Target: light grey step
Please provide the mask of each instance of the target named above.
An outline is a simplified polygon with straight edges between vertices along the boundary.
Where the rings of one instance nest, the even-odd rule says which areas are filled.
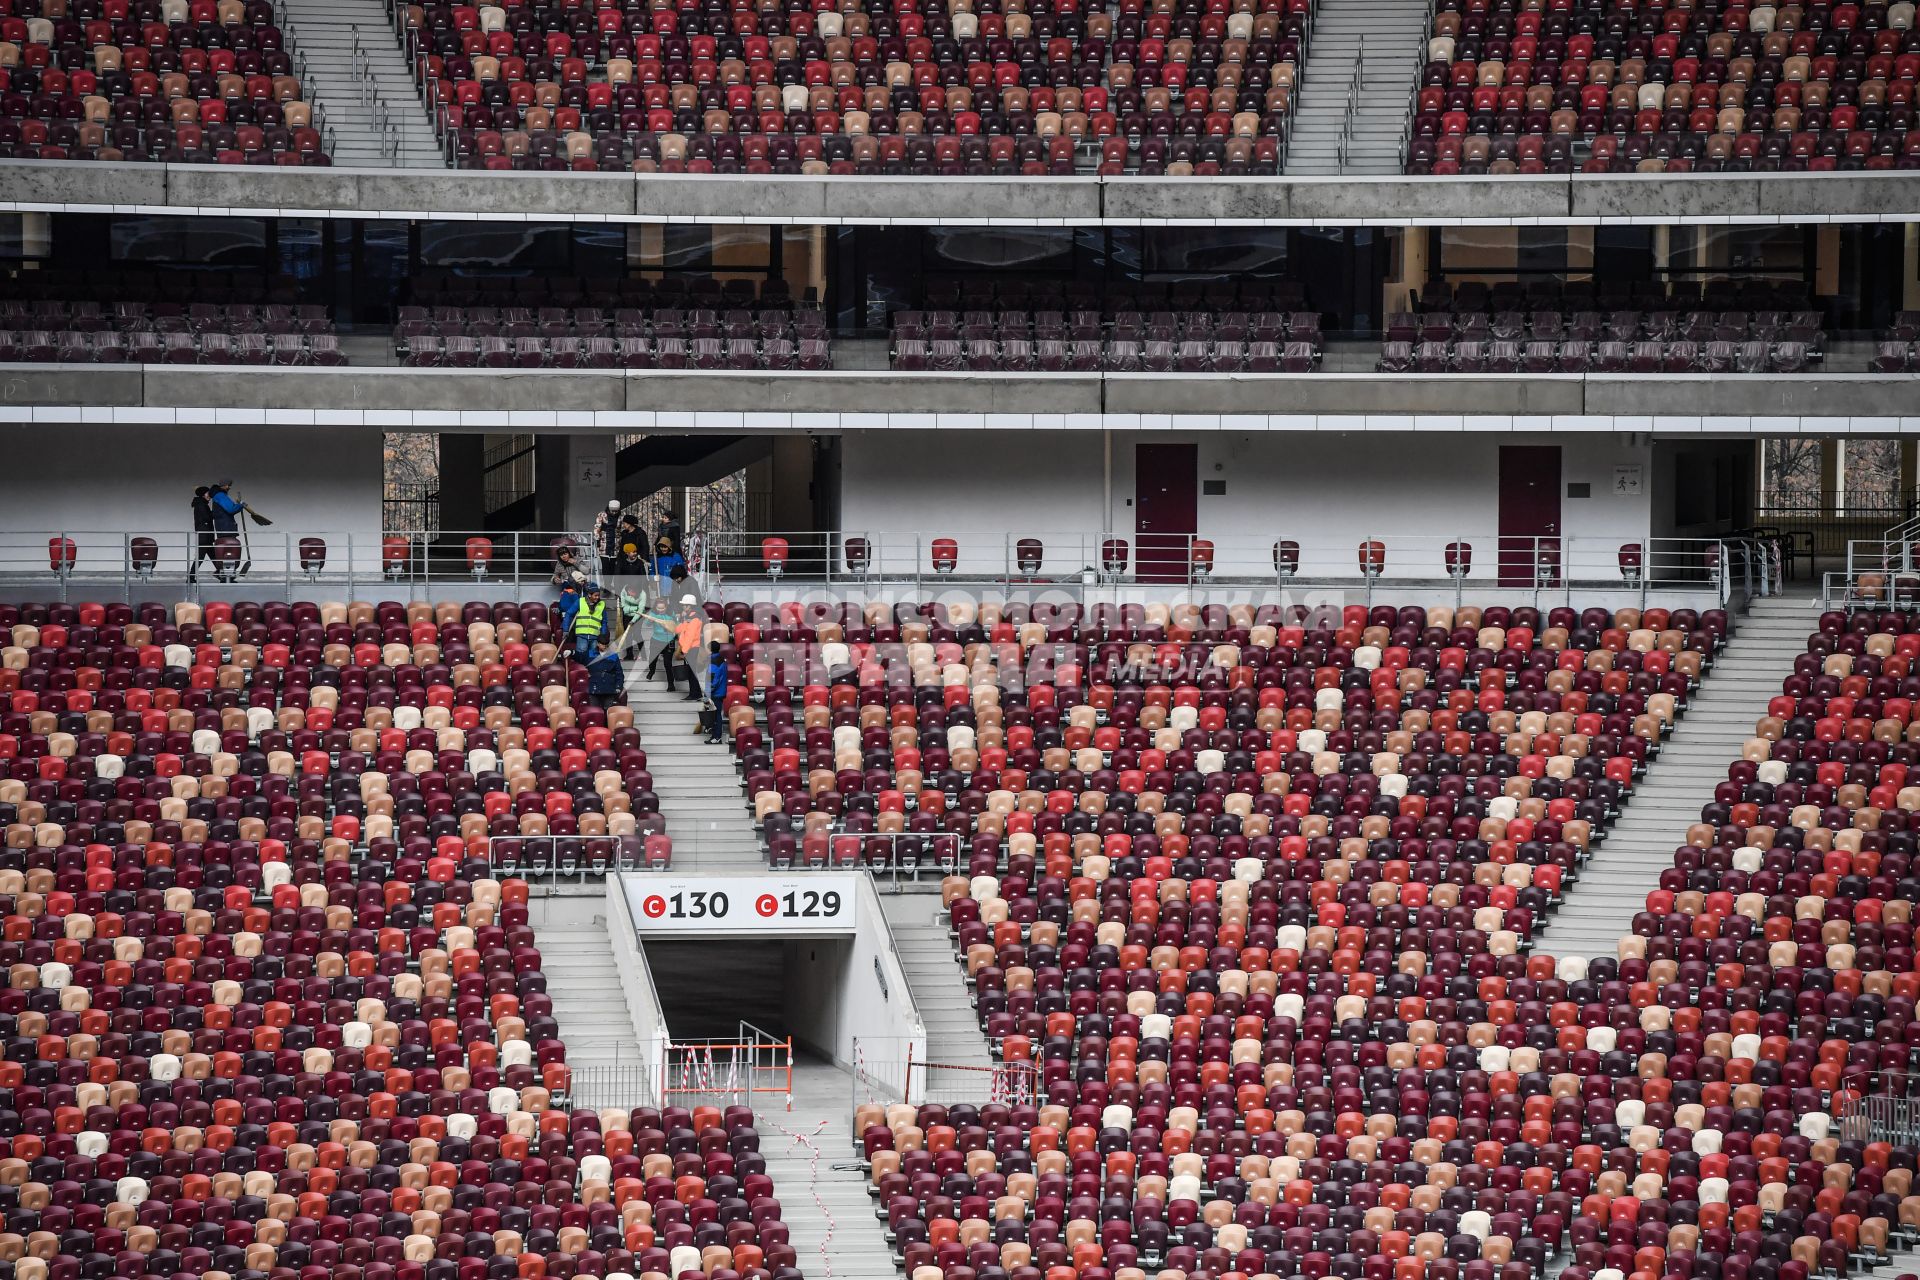
[[[1758,610],[1739,624],[1724,654],[1718,658],[1646,776],[1635,787],[1621,817],[1566,895],[1566,904],[1535,933],[1537,946],[1547,954],[1615,955],[1618,938],[1627,932],[1633,915],[1644,908],[1647,889],[1671,863],[1673,853],[1735,758],[1805,644],[1813,619],[1806,612]]]

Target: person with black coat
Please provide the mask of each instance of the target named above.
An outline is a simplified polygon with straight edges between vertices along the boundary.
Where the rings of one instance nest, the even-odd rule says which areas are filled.
[[[212,562],[214,558],[215,528],[210,489],[205,485],[194,488],[191,509],[196,548],[195,555],[189,570],[189,582],[197,581],[198,565],[204,560]]]

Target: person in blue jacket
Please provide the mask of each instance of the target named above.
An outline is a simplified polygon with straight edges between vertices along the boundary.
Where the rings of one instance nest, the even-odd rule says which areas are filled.
[[[721,654],[720,646],[711,646],[707,674],[707,685],[706,696],[710,715],[708,742],[718,744],[724,743],[726,739],[726,722],[724,714],[724,699],[728,689],[728,666]]]
[[[209,504],[212,510],[213,525],[216,535],[238,533],[240,516],[246,509],[245,505],[234,498],[230,492],[232,484],[231,479],[222,479],[210,487]]]
[[[572,634],[575,618],[579,611],[581,603],[580,588],[582,584],[573,578],[568,578],[560,583],[560,594],[558,602],[560,627],[559,636],[568,637]]]
[[[653,568],[660,592],[664,594],[671,589],[676,568],[684,572],[686,565],[685,558],[674,543],[664,536],[657,540]]]
[[[614,638],[604,636],[598,641],[599,651],[588,664],[588,693],[593,704],[603,710],[621,701],[624,693],[625,673]]]

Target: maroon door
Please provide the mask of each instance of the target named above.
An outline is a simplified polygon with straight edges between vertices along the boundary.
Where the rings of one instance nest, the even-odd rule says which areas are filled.
[[[1559,580],[1561,500],[1561,450],[1559,446],[1501,446],[1499,452],[1499,582],[1505,586],[1530,586],[1536,582],[1536,557],[1543,558],[1549,566],[1539,577],[1549,583]]]
[[[1135,459],[1135,497],[1138,580],[1144,581],[1184,581],[1188,574],[1188,558],[1191,539],[1197,530],[1197,445],[1190,444],[1138,444]]]

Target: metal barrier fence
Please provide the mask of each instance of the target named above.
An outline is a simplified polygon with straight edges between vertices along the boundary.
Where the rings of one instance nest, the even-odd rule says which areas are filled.
[[[761,1099],[776,1098],[783,1109],[792,1109],[793,1049],[791,1037],[781,1038],[743,1021],[734,1040],[675,1040],[642,1042],[631,1060],[586,1064],[570,1069],[568,1089],[554,1104],[565,1111],[729,1102],[756,1105]],[[569,1048],[576,1051],[591,1046],[591,1039],[569,1038]]]
[[[786,1110],[792,1109],[793,1083],[793,1046],[791,1037],[779,1038],[743,1020],[736,1041],[674,1041],[667,1046],[660,1096],[665,1104],[689,1105],[714,1101],[754,1104],[757,1097],[776,1095]]]
[[[67,529],[48,533],[0,532],[0,587],[57,594],[63,601],[76,592],[87,598],[150,599],[159,590],[185,599],[247,597],[309,598],[318,590],[345,592],[483,588],[491,596],[507,594],[518,600],[552,598],[553,577],[565,556],[590,578],[600,574],[589,536],[572,532],[526,532],[516,533],[388,531],[373,532],[283,531],[244,524],[236,533],[207,535]]]
[[[656,1066],[647,1062],[638,1061],[630,1063],[592,1064],[572,1068],[564,1110],[594,1110],[662,1105],[659,1091],[660,1073]],[[581,1046],[570,1038],[569,1048],[576,1050]]]
[[[706,833],[697,828],[667,832],[659,815],[643,815],[641,821],[661,828],[628,836],[508,836],[487,838],[485,855],[492,873],[551,887],[597,885],[613,874],[670,872],[677,858],[683,866],[697,861],[708,846],[731,853],[737,849],[737,837],[731,832]],[[836,832],[802,841],[791,856],[769,849],[765,866],[774,871],[863,871],[872,875],[877,885],[899,890],[909,883],[956,874],[962,866],[966,847],[958,835],[948,832]]]
[[[1833,1092],[1829,1105],[1844,1140],[1881,1141],[1910,1146],[1920,1142],[1920,1074],[1901,1070],[1852,1073],[1843,1078],[1840,1087]]]
[[[805,582],[837,586],[947,583],[1017,589],[1152,587],[1339,588],[1362,591],[1370,603],[1373,590],[1417,586],[1450,590],[1457,601],[1494,590],[1529,592],[1537,603],[1581,590],[1608,589],[1635,593],[1644,604],[1651,595],[1672,592],[1728,598],[1730,548],[1718,538],[1673,538],[1518,537],[1480,534],[1367,536],[1351,540],[1009,531],[1001,535],[956,537],[868,531],[725,533],[704,535],[695,559],[703,577]]]
[[[915,1058],[908,1044],[903,1055],[899,1041],[855,1040],[851,1100],[853,1109],[870,1103],[920,1105],[926,1103],[984,1105],[990,1103],[1021,1105],[1037,1104],[1042,1094],[1038,1069],[1031,1063],[961,1064],[933,1062]]]
[[[578,883],[603,880],[608,875],[630,872],[666,870],[670,863],[674,840],[665,834],[665,820],[654,814],[641,816],[638,821],[659,829],[632,835],[608,836],[550,835],[489,837],[486,841],[486,855],[490,868],[499,876]]]

